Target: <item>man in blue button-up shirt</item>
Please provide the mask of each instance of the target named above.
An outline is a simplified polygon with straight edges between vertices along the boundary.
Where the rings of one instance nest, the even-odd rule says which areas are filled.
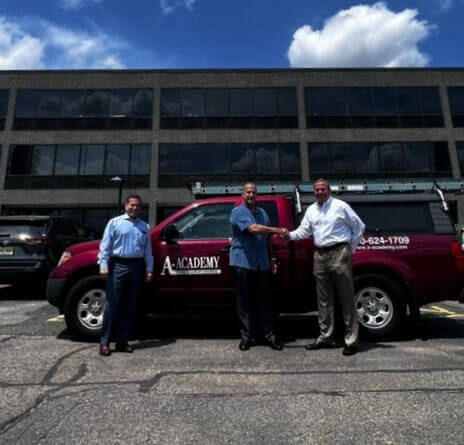
[[[153,260],[149,230],[148,224],[138,218],[141,207],[141,198],[137,195],[132,195],[125,200],[125,214],[121,215],[110,220],[105,229],[98,257],[98,262],[100,266],[100,275],[107,277],[105,308],[103,318],[103,325],[100,340],[100,355],[107,356],[111,354],[109,344],[114,337],[116,341],[116,350],[123,352],[133,352],[132,348],[128,343],[129,330],[135,317],[137,300],[144,274],[147,282],[152,281]]]
[[[230,252],[230,265],[235,269],[236,279],[237,311],[241,327],[241,341],[238,348],[243,351],[249,349],[254,339],[256,321],[253,316],[253,307],[257,302],[260,327],[265,340],[273,349],[281,350],[282,346],[278,341],[273,333],[272,326],[272,295],[270,287],[271,279],[270,272],[271,268],[269,256],[269,234],[281,234],[280,228],[269,227],[270,221],[264,209],[256,206],[256,199],[257,189],[254,183],[246,183],[243,187],[242,195],[243,203],[232,210],[230,220],[233,235]]]

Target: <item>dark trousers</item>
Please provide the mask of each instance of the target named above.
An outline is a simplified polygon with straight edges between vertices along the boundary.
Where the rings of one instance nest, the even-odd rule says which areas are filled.
[[[259,327],[261,333],[266,340],[272,335],[272,319],[273,315],[272,308],[271,277],[270,271],[256,271],[235,267],[236,277],[236,290],[237,312],[240,324],[241,337],[249,339],[254,338]]]
[[[100,345],[108,345],[112,340],[122,345],[127,343],[129,335],[129,331],[136,316],[137,299],[143,279],[145,264],[143,259],[137,260],[111,259],[109,266],[109,271],[106,286],[106,296],[102,330],[100,341]]]

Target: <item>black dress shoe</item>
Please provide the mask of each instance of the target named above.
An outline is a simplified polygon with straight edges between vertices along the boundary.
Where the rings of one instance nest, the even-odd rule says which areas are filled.
[[[118,352],[131,353],[133,352],[133,348],[128,344],[127,343],[125,344],[116,344],[116,351]]]
[[[269,345],[273,350],[277,350],[279,351],[283,350],[283,346],[278,340],[275,335],[270,335],[266,340],[267,345]]]
[[[103,356],[109,356],[111,355],[111,351],[109,347],[110,346],[104,345],[100,345],[99,350],[99,354]]]
[[[344,349],[343,349],[342,353],[344,356],[355,355],[358,350],[357,346],[355,345],[345,345]]]
[[[322,341],[318,339],[312,343],[305,346],[305,349],[308,350],[328,349],[334,348],[335,347],[335,343],[333,342],[328,342]]]
[[[251,340],[247,338],[242,338],[239,344],[239,348],[241,351],[245,351],[250,349],[251,345]]]

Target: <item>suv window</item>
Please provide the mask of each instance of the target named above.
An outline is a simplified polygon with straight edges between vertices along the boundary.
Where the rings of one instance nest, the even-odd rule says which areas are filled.
[[[440,208],[440,204],[436,202],[413,203],[409,202],[399,202],[397,203],[353,203],[352,207],[360,217],[366,225],[366,233],[398,233],[433,234],[437,233],[446,234],[453,234],[453,228],[448,215]]]
[[[203,239],[226,238],[231,236],[229,220],[230,214],[234,206],[233,202],[232,203],[220,204],[205,205],[195,208],[178,218],[175,222],[179,234],[177,239],[181,240],[186,239]]]
[[[46,231],[47,222],[41,221],[0,221],[0,238],[4,238],[8,237],[15,238],[20,238],[24,236],[31,237],[39,237],[43,235]]]

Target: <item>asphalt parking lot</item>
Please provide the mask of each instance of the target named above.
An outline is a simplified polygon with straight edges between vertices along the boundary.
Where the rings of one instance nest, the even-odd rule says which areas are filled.
[[[282,317],[278,323],[286,344],[284,351],[278,352],[264,346],[257,346],[246,352],[239,352],[234,320],[228,317],[168,318],[149,317],[142,327],[133,354],[114,353],[109,358],[98,356],[96,344],[77,341],[67,334],[64,321],[46,301],[21,296],[13,298],[0,294],[0,443],[290,443],[448,443],[463,438],[464,348],[464,306],[451,302],[433,304],[423,309],[420,326],[398,338],[381,341],[368,340],[362,343],[360,353],[351,357],[342,357],[341,348],[309,352],[302,347],[318,334],[315,314]]]

